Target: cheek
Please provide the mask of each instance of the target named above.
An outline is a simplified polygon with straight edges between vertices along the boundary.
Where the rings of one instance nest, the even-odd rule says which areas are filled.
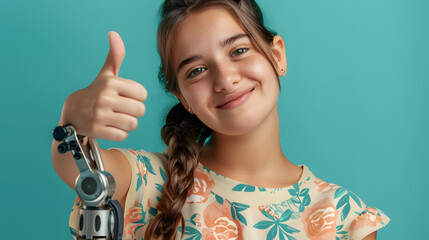
[[[270,79],[277,79],[277,76],[268,60],[263,57],[264,56],[259,55],[248,59],[247,61],[243,63],[243,70],[242,74],[251,79],[257,80],[259,82],[264,81],[264,82]]]
[[[209,88],[208,84],[204,81],[198,81],[200,82],[196,82],[191,85],[187,86],[182,93],[184,96],[189,105],[195,110],[205,106],[206,105],[208,100],[207,96],[209,96],[209,91],[208,93]]]

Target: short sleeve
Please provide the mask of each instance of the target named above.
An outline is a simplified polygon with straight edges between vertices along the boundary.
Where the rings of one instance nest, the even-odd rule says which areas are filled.
[[[335,192],[337,215],[337,227],[336,231],[339,238],[346,237],[351,240],[360,240],[371,233],[380,229],[389,223],[390,219],[384,212],[377,208],[368,206],[354,193],[343,188],[338,188]]]
[[[141,238],[144,234],[146,224],[158,213],[155,207],[160,200],[161,194],[166,177],[164,168],[166,159],[165,155],[157,153],[152,153],[141,150],[124,149],[120,148],[113,148],[122,152],[126,157],[130,165],[132,175],[130,185],[126,197],[124,213],[124,224],[123,239],[132,239]],[[76,237],[77,233],[77,220],[79,210],[82,204],[77,196],[73,206],[69,222],[70,229],[73,236]]]

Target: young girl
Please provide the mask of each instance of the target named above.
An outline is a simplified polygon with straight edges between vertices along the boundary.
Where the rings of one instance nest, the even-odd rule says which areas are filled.
[[[281,151],[277,102],[280,88],[279,76],[285,76],[287,65],[283,38],[270,31],[264,26],[261,12],[254,0],[166,0],[162,6],[158,37],[158,50],[161,57],[160,80],[180,101],[168,114],[161,135],[168,148],[164,153],[152,153],[141,150],[119,149],[100,150],[105,167],[115,178],[117,184],[114,198],[120,201],[124,209],[124,239],[245,239],[376,239],[376,231],[387,224],[390,219],[381,211],[376,208],[367,206],[354,193],[335,184],[325,182],[317,177],[304,165],[297,166],[288,160]],[[137,129],[137,117],[143,116],[145,109],[143,102],[148,94],[144,87],[133,81],[118,77],[118,72],[125,54],[125,48],[119,35],[115,32],[109,32],[110,50],[105,64],[94,82],[88,87],[71,94],[64,104],[60,125],[73,124],[80,135],[118,141],[125,140],[129,131]],[[60,155],[56,150],[58,143],[54,140],[52,147],[53,163],[56,170],[63,180],[73,188],[78,171],[70,154]],[[81,203],[77,198],[70,219],[70,227],[74,233],[77,223],[76,215]]]

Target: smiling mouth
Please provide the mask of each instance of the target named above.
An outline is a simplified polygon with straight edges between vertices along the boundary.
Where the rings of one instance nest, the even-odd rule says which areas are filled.
[[[229,97],[232,99],[227,99],[226,102],[216,107],[223,110],[226,110],[238,107],[242,105],[247,102],[247,101],[251,96],[252,95],[255,88],[254,88],[249,91],[248,91],[241,93],[240,93],[236,96]]]

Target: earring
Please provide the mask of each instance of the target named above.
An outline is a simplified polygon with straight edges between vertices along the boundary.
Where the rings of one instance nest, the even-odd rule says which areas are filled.
[[[191,114],[194,114],[191,107],[189,107],[188,110]]]
[[[283,69],[281,69],[281,74],[282,72],[281,76],[284,76],[285,74],[285,70]]]

